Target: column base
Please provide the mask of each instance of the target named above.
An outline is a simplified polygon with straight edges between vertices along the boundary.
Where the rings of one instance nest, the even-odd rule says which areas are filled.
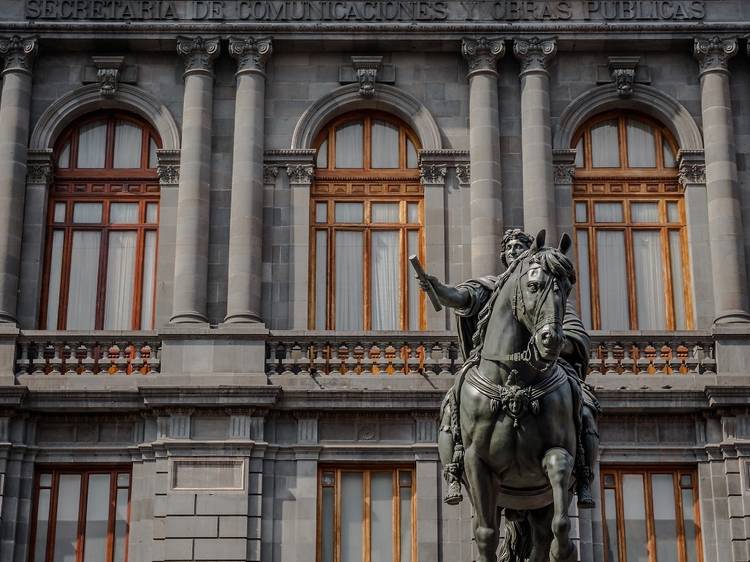
[[[750,314],[743,310],[735,309],[733,310],[726,310],[717,315],[714,320],[714,324],[744,323],[750,322]]]
[[[204,314],[194,311],[184,312],[174,314],[169,320],[170,324],[189,323],[193,323],[208,324],[208,319]]]
[[[246,323],[251,323],[255,324],[263,322],[262,318],[258,315],[254,313],[250,312],[240,312],[236,313],[229,314],[223,319],[223,324]]]

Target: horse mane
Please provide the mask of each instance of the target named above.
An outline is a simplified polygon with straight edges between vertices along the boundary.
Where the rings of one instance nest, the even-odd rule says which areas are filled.
[[[571,260],[557,248],[551,247],[544,247],[529,254],[528,259],[529,263],[537,263],[545,270],[559,280],[565,281],[569,287],[576,283],[576,275],[574,266]]]

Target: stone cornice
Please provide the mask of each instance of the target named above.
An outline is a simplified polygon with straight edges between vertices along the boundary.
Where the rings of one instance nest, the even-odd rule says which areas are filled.
[[[265,74],[265,66],[273,51],[272,42],[270,37],[260,38],[256,39],[252,37],[236,37],[234,36],[229,38],[229,54],[237,60],[237,74],[253,72]]]
[[[478,73],[487,72],[497,74],[496,66],[498,61],[505,55],[505,44],[503,38],[494,38],[480,37],[478,38],[462,38],[461,52],[468,62],[469,68],[469,76]]]
[[[193,73],[212,73],[213,63],[220,53],[220,43],[218,37],[186,36],[177,36],[177,52],[184,58],[185,66],[185,75]]]
[[[709,38],[695,38],[694,42],[693,53],[698,62],[701,75],[708,72],[728,72],[728,61],[739,52],[737,38],[723,38],[718,36],[714,36]]]
[[[0,38],[0,54],[4,59],[3,73],[10,72],[16,72],[31,73],[34,60],[38,51],[38,41],[36,37],[21,37],[16,34],[10,37]]]
[[[514,55],[521,62],[521,70],[520,75],[532,72],[546,72],[550,62],[554,57],[557,51],[557,42],[555,38],[543,39],[535,37],[528,39],[518,39],[514,41],[513,48]]]

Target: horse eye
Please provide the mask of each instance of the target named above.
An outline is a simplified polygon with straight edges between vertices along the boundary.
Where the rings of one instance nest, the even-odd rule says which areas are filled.
[[[528,288],[531,293],[536,292],[538,289],[538,284],[534,282],[530,282],[529,284],[528,282]]]

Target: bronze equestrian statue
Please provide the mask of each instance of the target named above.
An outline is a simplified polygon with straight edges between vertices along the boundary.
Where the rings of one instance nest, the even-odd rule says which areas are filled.
[[[501,555],[502,562],[575,562],[578,555],[569,535],[568,509],[575,481],[579,508],[595,507],[590,488],[598,449],[596,418],[599,407],[591,390],[583,382],[588,362],[590,343],[584,327],[567,298],[576,278],[573,264],[565,255],[572,241],[564,234],[558,248],[544,247],[545,232],[541,231],[535,239],[518,229],[505,231],[501,259],[508,269],[502,275],[473,279],[454,287],[443,284],[432,275],[419,282],[424,290],[433,289],[440,303],[455,309],[460,343],[466,361],[452,389],[446,395],[441,413],[439,450],[448,486],[445,502],[455,504],[462,500],[461,483],[465,484],[475,511],[474,534],[481,562],[497,562],[499,511],[505,511],[506,538]]]

